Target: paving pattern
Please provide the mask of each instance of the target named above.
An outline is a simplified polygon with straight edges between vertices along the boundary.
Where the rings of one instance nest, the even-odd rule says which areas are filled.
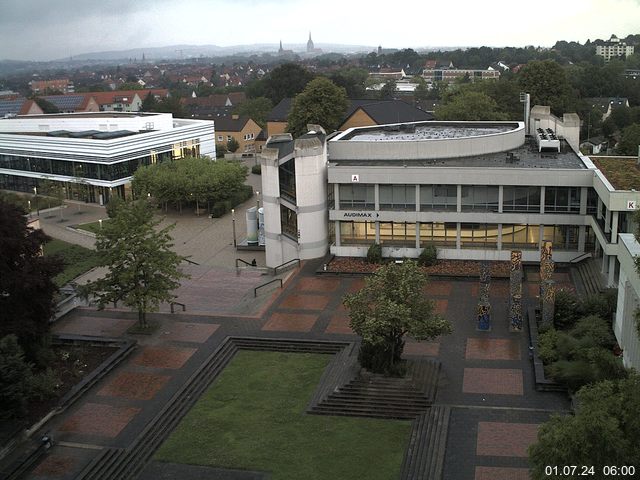
[[[74,479],[104,447],[128,448],[166,404],[228,336],[240,336],[339,341],[353,341],[357,339],[349,327],[349,315],[342,302],[342,295],[359,290],[365,284],[362,277],[319,276],[314,274],[319,262],[309,262],[291,276],[281,292],[263,297],[260,312],[240,316],[230,313],[229,302],[241,302],[245,295],[252,292],[253,277],[241,278],[243,292],[232,295],[217,287],[231,278],[224,277],[217,283],[203,274],[201,283],[192,285],[190,305],[195,303],[201,306],[174,314],[156,313],[149,318],[160,323],[158,331],[152,336],[136,336],[140,345],[131,356],[90,390],[66,412],[50,421],[46,428],[53,433],[58,443],[30,474],[31,479]],[[568,402],[562,394],[534,391],[526,333],[508,333],[506,282],[498,280],[491,285],[492,332],[479,332],[474,329],[478,281],[432,279],[426,290],[435,302],[435,310],[453,322],[454,334],[424,342],[406,338],[404,357],[413,359],[422,357],[441,361],[442,367],[435,404],[451,408],[443,476],[445,480],[528,479],[526,449],[535,440],[538,428],[552,413],[568,409]],[[54,325],[55,332],[121,337],[137,318],[129,311],[78,309]],[[537,283],[529,282],[525,292],[528,301],[535,301]],[[163,469],[154,461],[140,478],[145,479]],[[249,478],[222,471],[220,478]]]

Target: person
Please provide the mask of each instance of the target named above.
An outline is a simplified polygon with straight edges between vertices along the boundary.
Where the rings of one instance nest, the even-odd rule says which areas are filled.
[[[254,258],[251,263],[252,266],[255,267],[257,266],[257,262],[255,258]]]

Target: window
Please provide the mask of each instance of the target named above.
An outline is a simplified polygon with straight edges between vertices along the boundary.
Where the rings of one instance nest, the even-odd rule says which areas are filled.
[[[279,166],[280,195],[284,198],[295,203],[296,201],[296,189],[295,166],[295,159],[292,159]]]
[[[281,230],[283,234],[297,241],[298,241],[297,213],[290,209],[283,205],[281,205]]]
[[[415,223],[399,222],[380,222],[380,243],[386,245],[411,247],[415,247],[415,243],[416,227]]]
[[[577,187],[546,187],[545,192],[545,213],[579,213],[580,209],[580,189]]]
[[[498,212],[499,187],[495,186],[488,186],[476,185],[474,186],[462,186],[462,194],[461,203],[462,211],[491,211]]]
[[[422,185],[420,188],[420,203],[422,211],[437,210],[442,210],[457,211],[457,185]]]
[[[468,223],[461,223],[461,248],[472,248],[497,249],[498,243],[498,225],[496,224]]]
[[[554,250],[578,250],[579,226],[569,225],[557,225],[553,226],[544,226],[544,239],[552,241]]]
[[[347,245],[370,244],[374,243],[376,238],[375,231],[375,222],[364,222],[342,221],[340,222],[340,235],[341,245]]]
[[[375,186],[371,184],[341,184],[339,187],[339,191],[340,209],[357,210],[373,210],[375,207]]]
[[[219,142],[222,142],[224,138],[222,135],[217,135],[219,136],[217,138]]]
[[[502,248],[505,250],[513,248],[534,249],[538,250],[539,243],[539,239],[540,230],[539,225],[530,225],[520,224],[516,225],[510,224],[503,224],[502,229]]]
[[[503,186],[503,212],[540,212],[540,187],[530,186]]]
[[[457,227],[457,223],[420,223],[420,245],[423,247],[430,244],[442,246],[456,247]]]
[[[227,141],[231,141],[232,140],[232,136],[231,135],[227,135]]]
[[[410,211],[415,211],[415,201],[416,191],[414,185],[379,185],[379,203],[380,209]]]

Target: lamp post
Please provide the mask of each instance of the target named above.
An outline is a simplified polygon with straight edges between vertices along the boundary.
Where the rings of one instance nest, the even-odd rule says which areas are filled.
[[[31,215],[31,202],[32,201],[28,200],[28,214]]]
[[[237,248],[236,234],[235,219],[235,209],[233,209],[231,210],[232,216],[232,226],[233,238],[233,242],[234,248]]]
[[[102,230],[102,224],[103,220],[101,219],[98,220],[99,224],[99,229]]]
[[[38,217],[40,213],[39,210],[39,205],[37,199],[37,187],[35,186],[33,187],[34,195],[34,200],[36,204],[37,213]]]
[[[260,207],[260,192],[258,191],[256,191],[257,201],[257,209],[261,208]]]

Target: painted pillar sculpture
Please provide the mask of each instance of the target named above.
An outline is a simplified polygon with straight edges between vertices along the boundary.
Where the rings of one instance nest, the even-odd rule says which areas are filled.
[[[491,323],[490,316],[491,306],[489,300],[489,291],[491,278],[490,265],[488,262],[482,262],[480,265],[479,299],[477,309],[477,330],[482,331],[491,331]]]
[[[509,330],[512,332],[518,332],[522,330],[523,321],[522,312],[522,305],[521,301],[522,297],[522,281],[523,277],[522,266],[522,253],[520,250],[511,251],[510,276],[510,293],[509,316]]]
[[[544,294],[542,306],[542,326],[545,330],[553,326],[555,308],[555,294],[556,292],[555,281],[551,280],[545,280],[544,285]]]
[[[552,257],[552,242],[545,240],[541,244],[540,259],[540,302],[542,302],[543,292],[542,293],[544,279],[546,272],[546,264]]]

